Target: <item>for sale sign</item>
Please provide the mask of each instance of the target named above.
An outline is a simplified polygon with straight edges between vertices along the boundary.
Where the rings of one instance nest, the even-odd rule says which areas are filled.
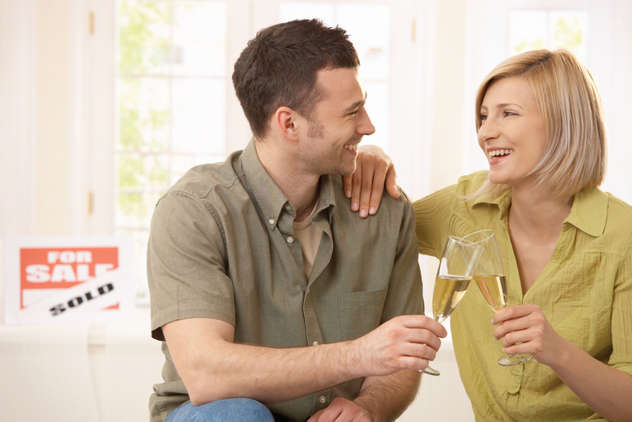
[[[120,239],[67,240],[46,238],[47,239],[10,239],[5,246],[5,266],[7,275],[5,281],[5,319],[7,324],[35,323],[108,316],[119,311],[131,302],[135,288],[130,276],[128,246]]]

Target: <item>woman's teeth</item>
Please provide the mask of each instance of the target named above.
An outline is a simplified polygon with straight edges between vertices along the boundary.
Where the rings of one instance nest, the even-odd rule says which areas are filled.
[[[498,150],[489,151],[487,155],[491,158],[499,156],[502,156],[511,154],[511,150],[507,149],[502,149]]]

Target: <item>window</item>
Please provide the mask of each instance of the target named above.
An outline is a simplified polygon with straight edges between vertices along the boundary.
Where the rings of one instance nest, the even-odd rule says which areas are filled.
[[[137,259],[138,280],[146,280],[144,263],[150,219],[156,200],[180,177],[191,167],[199,163],[221,161],[226,155],[225,129],[226,41],[226,3],[218,1],[188,1],[178,0],[150,1],[121,0],[118,5],[117,104],[118,133],[114,158],[116,171],[115,208],[115,232],[133,239],[134,252]],[[142,299],[146,292],[146,285],[141,281],[140,294]]]
[[[582,60],[586,60],[587,17],[585,11],[565,10],[519,10],[509,11],[509,29],[510,33],[508,43],[509,50],[508,54],[515,54],[530,50],[543,48],[554,49],[567,49],[573,53]]]

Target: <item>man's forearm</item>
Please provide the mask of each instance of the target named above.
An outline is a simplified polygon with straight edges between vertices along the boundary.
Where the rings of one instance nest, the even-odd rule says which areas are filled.
[[[220,345],[215,345],[214,352],[223,357],[220,361],[212,357],[215,353],[206,356],[210,360],[200,367],[200,371],[195,378],[201,383],[195,389],[198,393],[191,400],[200,403],[231,397],[248,397],[265,402],[275,402],[288,400],[328,388],[361,375],[352,372],[354,358],[351,344],[347,342],[308,347],[279,349],[238,344],[226,342]]]
[[[286,348],[281,349],[233,343],[233,327],[224,321],[202,318],[177,320],[164,325],[163,330],[174,363],[186,387],[192,402],[197,405],[211,401],[235,397],[248,397],[265,402],[283,401],[326,389],[349,380],[366,376],[361,395],[389,394],[393,403],[403,403],[391,408],[402,409],[413,398],[418,382],[418,373],[399,374],[402,370],[423,369],[429,360],[433,359],[440,342],[437,335],[445,336],[445,330],[436,321],[421,315],[405,315],[391,319],[365,335],[354,340],[308,347]],[[386,375],[396,374],[391,382]],[[401,394],[408,397],[407,401],[401,401]],[[373,380],[372,376],[380,376]]]
[[[420,375],[417,371],[405,370],[384,376],[377,376],[367,377],[364,382],[359,396],[354,400],[357,404],[367,410],[373,417],[373,422],[382,422],[393,421],[402,414],[415,397],[420,383]]]

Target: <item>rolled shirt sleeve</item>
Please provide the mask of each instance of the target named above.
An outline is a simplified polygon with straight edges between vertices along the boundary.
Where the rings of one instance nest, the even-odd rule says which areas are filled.
[[[398,239],[397,249],[389,286],[389,292],[386,299],[383,315],[382,322],[402,314],[424,314],[421,277],[418,260],[415,231],[415,216],[410,203],[406,197]]]
[[[161,328],[164,324],[175,320],[198,317],[219,319],[234,325],[235,319],[232,279],[227,276],[225,250],[222,233],[212,215],[203,203],[185,192],[171,191],[158,202],[152,220],[148,249],[147,266],[152,312],[152,337],[158,340],[164,340]]]

